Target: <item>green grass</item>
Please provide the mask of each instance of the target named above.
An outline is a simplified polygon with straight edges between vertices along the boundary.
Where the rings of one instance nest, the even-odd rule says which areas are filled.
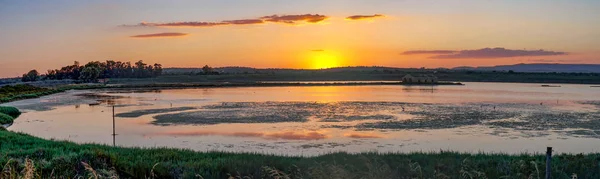
[[[12,86],[8,85],[0,88],[0,103],[4,103],[19,100],[26,99],[37,98],[48,95],[64,92],[68,90],[74,90],[91,89],[104,88],[104,85],[74,85],[60,86],[53,88],[47,88],[37,87],[29,85],[16,85]]]
[[[238,154],[218,152],[196,152],[188,150],[160,148],[151,149],[114,147],[94,144],[77,144],[69,142],[47,140],[20,133],[0,130],[0,166],[0,170],[12,170],[14,175],[24,175],[19,171],[25,171],[27,163],[33,163],[35,175],[44,178],[52,176],[68,177],[96,175],[103,176],[117,175],[123,178],[143,178],[153,176],[157,178],[199,178],[220,178],[233,177],[272,178],[277,174],[291,178],[485,178],[543,178],[545,159],[543,155],[468,154],[452,152],[426,153],[390,153],[386,154],[370,153],[351,154],[343,153],[334,153],[316,157],[295,157],[242,153]],[[552,159],[552,173],[555,178],[568,178],[574,174],[581,178],[600,178],[600,154],[557,155]],[[92,170],[85,168],[87,163]]]
[[[13,118],[17,118],[21,113],[17,108],[10,106],[0,106],[0,113],[3,113],[12,117]]]
[[[0,125],[8,124],[12,124],[14,120],[14,117],[11,116],[0,112]]]

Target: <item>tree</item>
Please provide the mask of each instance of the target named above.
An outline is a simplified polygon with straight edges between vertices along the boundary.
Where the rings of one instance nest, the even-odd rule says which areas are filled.
[[[214,72],[213,68],[207,65],[205,65],[202,69],[203,73],[206,74],[214,74],[217,72]]]
[[[83,68],[79,77],[79,80],[81,80],[85,82],[97,82],[99,77],[100,77],[101,71],[99,67],[97,66],[90,65]]]
[[[144,75],[145,71],[146,64],[141,60],[139,60],[139,61],[135,63],[135,67],[134,71],[135,77],[136,77],[140,78],[146,76]]]
[[[29,73],[23,74],[21,81],[22,80],[24,82],[32,81],[36,81],[39,77],[39,73],[35,69],[28,72]]]
[[[160,64],[155,63],[154,66],[153,76],[156,77],[162,74],[163,68],[162,70],[162,65]]]
[[[88,82],[94,82],[102,78],[144,78],[155,77],[161,75],[163,70],[161,64],[148,65],[140,60],[132,65],[130,62],[124,62],[108,60],[106,62],[92,61],[82,66],[76,61],[71,65],[54,70],[48,70],[44,79],[54,79],[58,80],[67,79],[80,80]],[[30,80],[28,78],[24,80]]]

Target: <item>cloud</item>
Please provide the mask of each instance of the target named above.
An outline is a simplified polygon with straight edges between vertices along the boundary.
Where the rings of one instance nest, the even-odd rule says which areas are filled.
[[[143,22],[136,25],[123,25],[126,27],[209,27],[227,25],[230,23],[220,22],[180,22],[160,23],[153,23]]]
[[[221,21],[224,23],[235,25],[243,25],[256,24],[260,24],[264,23],[264,21],[260,19],[243,19],[241,20],[233,20]]]
[[[324,15],[314,14],[305,14],[301,15],[278,15],[264,16],[260,18],[263,20],[269,22],[279,23],[290,24],[296,24],[299,22],[313,23],[317,23],[325,20],[330,17]]]
[[[454,59],[477,58],[500,58],[515,57],[538,56],[545,56],[566,55],[569,53],[565,52],[561,52],[541,50],[514,50],[503,48],[498,47],[496,48],[486,48],[471,50],[462,50],[458,51],[444,50],[424,50],[408,51],[401,53],[404,55],[428,54],[433,55],[429,58],[438,59]]]
[[[529,62],[546,63],[568,63],[581,62],[581,60],[570,60],[560,59],[556,60],[544,59],[531,59],[533,60],[528,60]]]
[[[361,20],[377,18],[382,17],[386,17],[383,15],[379,14],[375,14],[373,15],[357,15],[349,16],[344,19],[349,20]]]
[[[185,36],[189,34],[183,33],[168,32],[166,33],[160,33],[148,34],[144,34],[131,36],[129,37],[136,38],[149,38],[166,37],[172,37]]]
[[[310,51],[314,52],[323,52],[326,50],[322,49],[314,49]]]
[[[343,135],[350,138],[360,138],[358,139],[363,138],[382,138],[382,136],[376,134],[360,133],[347,133]]]
[[[245,19],[231,20],[226,20],[219,22],[204,22],[200,21],[182,22],[157,23],[149,22],[142,22],[138,24],[132,25],[121,25],[121,27],[191,27],[211,27],[227,25],[243,25],[262,24],[266,22],[278,23],[289,24],[297,24],[301,22],[312,23],[317,23],[322,21],[328,18],[328,17],[324,15],[314,14],[305,14],[303,15],[277,15],[265,16],[258,18]]]
[[[405,55],[411,55],[428,54],[449,54],[456,53],[456,51],[446,50],[415,50],[411,51],[406,51],[400,54]]]

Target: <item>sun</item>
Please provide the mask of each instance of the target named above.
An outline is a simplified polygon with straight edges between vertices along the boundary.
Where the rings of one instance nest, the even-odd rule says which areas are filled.
[[[325,51],[317,51],[312,53],[312,68],[315,69],[325,69],[329,68],[338,67],[339,65],[339,56],[331,52]]]

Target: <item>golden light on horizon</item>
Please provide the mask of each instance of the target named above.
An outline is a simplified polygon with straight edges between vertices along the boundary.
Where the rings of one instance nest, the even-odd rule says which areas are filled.
[[[340,59],[339,55],[329,51],[321,50],[317,50],[312,52],[311,59],[311,68],[316,69],[324,69],[336,67],[339,67],[340,63]]]

